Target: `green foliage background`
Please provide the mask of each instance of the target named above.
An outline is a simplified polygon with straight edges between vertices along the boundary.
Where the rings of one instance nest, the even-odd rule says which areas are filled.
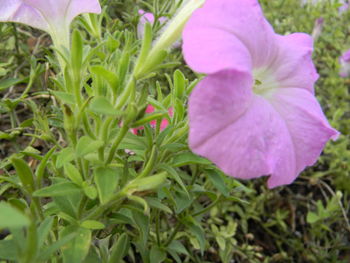
[[[1,223],[5,219],[0,216],[0,262],[63,262],[122,262],[173,262],[350,262],[350,165],[349,133],[350,99],[349,94],[350,78],[340,78],[338,59],[342,52],[350,48],[350,11],[339,16],[337,3],[326,1],[314,6],[301,6],[297,0],[262,0],[261,3],[268,19],[278,33],[304,32],[311,33],[316,19],[323,17],[324,23],[322,33],[315,43],[314,60],[320,76],[316,86],[316,94],[331,124],[343,134],[336,142],[330,142],[316,165],[306,170],[292,185],[271,190],[266,189],[265,179],[243,182],[226,177],[204,159],[191,155],[186,144],[186,133],[175,140],[171,133],[184,126],[186,100],[192,81],[198,77],[185,66],[179,49],[173,50],[167,61],[167,66],[157,71],[157,76],[140,82],[138,89],[139,93],[149,95],[161,114],[170,106],[176,107],[176,117],[171,120],[172,132],[159,133],[147,127],[140,137],[129,134],[118,150],[117,164],[128,162],[131,179],[151,155],[152,143],[162,136],[172,143],[160,143],[158,151],[162,157],[153,171],[157,172],[166,171],[171,175],[163,185],[146,186],[116,208],[112,208],[93,220],[80,221],[68,211],[84,205],[88,214],[90,208],[98,205],[93,188],[104,180],[87,181],[83,186],[86,203],[70,198],[71,208],[66,208],[62,195],[46,199],[45,188],[36,191],[44,208],[44,219],[30,224],[27,218],[32,212],[20,173],[29,174],[33,169],[38,175],[38,163],[43,163],[43,156],[56,145],[65,146],[67,139],[64,134],[62,108],[49,90],[55,90],[61,81],[55,77],[57,70],[47,34],[23,26],[0,23],[0,128],[0,199],[10,203],[16,211],[1,203],[0,209],[13,220],[11,227]],[[104,1],[104,13],[101,39],[91,37],[89,29],[82,18],[76,20],[74,27],[78,27],[88,46],[102,45],[89,63],[120,74],[123,54],[127,54],[132,64],[141,45],[135,34],[139,18],[138,9],[153,11],[158,16],[171,16],[174,10],[172,1],[137,1],[133,0],[115,1]],[[64,183],[74,192],[77,186],[63,178],[51,178],[64,173],[70,174],[69,180],[80,183],[73,168],[67,172],[57,164],[67,152],[56,150],[43,175],[45,185]],[[94,88],[108,89],[108,84],[99,78],[98,69],[88,71],[87,83]],[[90,109],[95,114],[104,114],[111,110],[94,101],[100,113]],[[36,235],[40,236],[36,248],[28,240]],[[126,154],[123,149],[131,149],[136,155]],[[25,230],[18,230],[17,226],[26,226]],[[99,173],[108,176],[108,169]],[[168,102],[159,98],[169,96]],[[160,24],[153,26],[156,33]],[[94,145],[89,141],[80,143]],[[125,166],[113,167],[122,170]],[[91,155],[89,161],[95,165]],[[10,227],[11,235],[6,231]],[[77,233],[78,237],[69,236]],[[138,121],[143,117],[141,112]]]

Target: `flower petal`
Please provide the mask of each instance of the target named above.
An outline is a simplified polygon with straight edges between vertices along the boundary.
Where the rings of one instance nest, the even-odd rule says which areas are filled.
[[[43,17],[40,12],[34,8],[26,4],[19,0],[4,0],[0,6],[0,22],[14,22],[26,24],[39,29],[46,31],[48,30],[48,25]]]
[[[284,120],[288,128],[294,147],[296,158],[296,172],[299,173],[307,166],[313,165],[317,160],[326,144],[329,139],[337,139],[339,132],[332,128],[325,117],[319,104],[314,96],[304,89],[294,88],[281,88],[274,92],[269,99],[270,102],[281,116]]]
[[[183,49],[185,60],[192,69],[198,72],[209,74],[228,69],[234,69],[240,71],[251,71],[251,67],[259,67],[266,64],[274,57],[275,51],[275,44],[274,31],[263,16],[260,6],[256,0],[207,0],[202,8],[195,11],[186,26],[183,33]]]
[[[292,143],[285,123],[269,103],[261,97],[252,94],[251,88],[252,80],[249,75],[232,71],[225,71],[206,77],[194,90],[190,98],[189,105],[190,132],[189,137],[189,145],[194,152],[209,159],[227,174],[236,178],[249,179],[271,174],[269,186],[273,187],[278,185],[291,183],[297,175],[295,171],[295,156]]]
[[[73,20],[73,18],[80,14],[85,13],[101,13],[101,8],[98,0],[21,0],[26,4],[40,11],[50,25],[51,22],[64,21],[68,24]]]
[[[69,25],[73,18],[82,13],[101,13],[101,8],[98,0],[3,0],[0,7],[0,13],[6,14],[0,17],[0,21],[9,21],[23,23],[47,31],[51,28],[60,27],[65,27]]]
[[[296,33],[285,36],[276,35],[278,41],[279,51],[275,60],[269,67],[270,71],[274,72],[277,81],[281,87],[289,87],[302,88],[314,93],[314,83],[318,80],[318,75],[312,59],[313,43],[312,37],[303,33]]]

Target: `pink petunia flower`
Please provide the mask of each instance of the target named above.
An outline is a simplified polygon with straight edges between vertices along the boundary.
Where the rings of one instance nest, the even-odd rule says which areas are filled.
[[[324,20],[321,16],[321,18],[316,19],[314,25],[314,27],[312,33],[312,38],[313,38],[315,42],[319,37],[321,35],[324,24]]]
[[[339,75],[344,78],[350,76],[350,49],[344,53],[340,58],[339,61],[340,61],[341,69]]]
[[[57,46],[64,45],[65,47],[69,47],[69,27],[72,20],[78,15],[84,13],[101,13],[101,8],[98,0],[1,0],[0,7],[0,21],[3,22],[9,21],[10,22],[16,22],[26,24],[45,31],[49,33]]]
[[[137,26],[137,35],[139,39],[142,39],[144,34],[144,26],[147,22],[153,25],[155,21],[154,15],[152,13],[146,12],[142,9],[138,11],[138,12],[140,16],[139,22]],[[160,17],[158,20],[160,24],[164,24],[167,20],[167,18],[165,17]]]
[[[142,39],[144,35],[144,27],[147,22],[148,22],[152,25],[154,24],[155,20],[154,16],[152,13],[146,12],[143,10],[139,10],[139,14],[141,15],[139,22],[137,26],[137,37],[140,39]],[[169,20],[165,17],[161,17],[157,19],[161,25],[163,25]],[[173,43],[172,47],[174,48],[178,48],[181,47],[181,40],[177,40],[177,41]]]
[[[183,51],[186,62],[195,71],[208,75],[196,86],[189,99],[189,145],[194,152],[209,159],[229,175],[237,178],[248,179],[269,175],[268,186],[271,188],[292,183],[301,171],[316,162],[329,138],[336,139],[339,133],[331,127],[314,95],[314,84],[318,78],[312,59],[313,41],[309,35],[302,33],[296,33],[284,36],[276,34],[263,15],[261,8],[257,0],[207,0],[203,7],[195,11],[184,29],[183,38]]]
[[[169,121],[165,118],[161,120],[160,129],[160,130],[164,130],[169,124]],[[153,106],[149,104],[146,108],[145,112],[146,114],[153,113],[155,110]],[[139,127],[131,129],[131,132],[136,135],[138,134],[138,131],[144,129],[144,127]],[[155,128],[157,123],[157,120],[151,120],[150,123],[151,127]],[[173,116],[173,109],[171,108],[169,108],[168,112],[171,117]]]

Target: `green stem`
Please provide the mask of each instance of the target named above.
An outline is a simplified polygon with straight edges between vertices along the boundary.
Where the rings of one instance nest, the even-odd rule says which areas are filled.
[[[209,205],[203,209],[193,214],[192,216],[195,217],[202,214],[207,212],[208,211],[218,203],[221,199],[221,195],[218,195],[217,199]]]
[[[130,97],[134,97],[130,95],[135,93],[134,91],[136,84],[136,79],[132,74],[131,76],[128,83],[126,87],[123,91],[120,97],[118,103],[117,101],[116,108],[117,110],[121,110],[122,108],[126,103]]]
[[[117,149],[120,143],[128,131],[129,130],[129,126],[124,124],[120,130],[115,141],[114,142],[111,148],[107,159],[105,163],[106,165],[112,162],[113,159],[115,155]]]
[[[156,162],[156,153],[157,153],[155,145],[154,147],[153,145],[149,159],[146,165],[142,171],[137,177],[138,179],[141,178],[145,177],[151,173],[153,169],[154,165]]]
[[[167,247],[173,240],[180,229],[182,225],[180,221],[178,221],[175,228],[172,233],[168,239],[165,243],[165,247]]]

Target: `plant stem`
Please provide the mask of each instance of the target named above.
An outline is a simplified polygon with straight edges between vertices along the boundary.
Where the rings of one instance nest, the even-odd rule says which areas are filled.
[[[114,142],[111,148],[107,159],[105,163],[106,165],[112,162],[113,159],[115,155],[117,149],[120,143],[129,129],[128,125],[126,125],[124,124],[120,130],[115,141]]]

